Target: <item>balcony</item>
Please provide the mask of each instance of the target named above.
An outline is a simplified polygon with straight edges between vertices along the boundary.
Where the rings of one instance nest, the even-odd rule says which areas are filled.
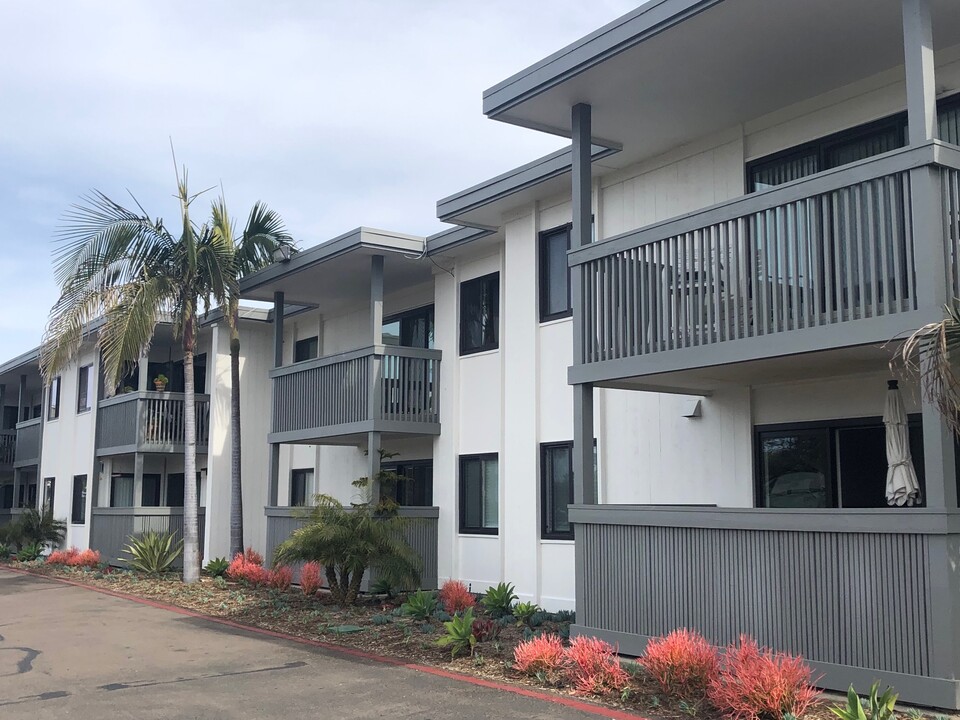
[[[374,346],[271,370],[273,386],[272,432],[269,437],[269,443],[295,443],[337,438],[346,443],[363,433],[378,432],[401,434],[438,435],[440,431],[439,406],[439,377],[441,354],[440,350],[387,346]]]
[[[701,369],[811,352],[885,342],[939,316],[940,307],[917,298],[942,275],[948,297],[960,296],[960,149],[936,141],[922,146],[896,151],[764,191],[571,251],[569,261],[582,290],[577,310],[582,320],[582,344],[577,349],[580,361],[570,369],[570,382],[655,389],[678,381],[688,389],[705,388],[719,373]],[[943,248],[929,248],[925,237],[915,238],[913,170],[931,167],[942,189],[930,227],[942,226]]]
[[[42,426],[41,417],[25,421],[16,424],[16,444],[12,461],[13,467],[18,468],[39,465],[41,444]]]
[[[144,453],[182,453],[184,449],[185,431],[184,406],[185,395],[178,393],[140,391],[118,395],[100,402],[97,413],[96,454],[102,456],[139,452]],[[209,439],[209,395],[196,395],[197,452],[206,453]]]
[[[12,430],[4,430],[0,431],[0,470],[7,470],[12,469],[15,457],[16,439],[16,429]]]

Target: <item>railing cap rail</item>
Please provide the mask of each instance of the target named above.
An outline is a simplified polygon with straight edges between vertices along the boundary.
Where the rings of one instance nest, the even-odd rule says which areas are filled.
[[[42,417],[37,417],[29,420],[21,421],[17,423],[16,428],[18,430],[24,429],[40,425],[42,421]]]
[[[937,164],[960,168],[960,148],[935,140],[916,146],[908,146],[761,191],[756,192],[618,235],[569,251],[568,262],[570,266],[576,266],[626,250],[636,248],[672,237],[775,208],[792,202],[826,193],[863,182],[908,171],[915,168]]]
[[[126,393],[121,393],[99,401],[99,407],[109,407],[111,406],[139,400],[184,400],[186,394],[182,393],[147,391],[131,391]],[[195,396],[195,402],[207,402],[211,399],[209,394],[201,394],[197,393]]]
[[[273,378],[313,369],[346,362],[364,357],[387,356],[407,357],[428,360],[442,360],[442,351],[438,349],[428,349],[386,345],[372,345],[365,347],[286,365],[270,370],[270,377]]]

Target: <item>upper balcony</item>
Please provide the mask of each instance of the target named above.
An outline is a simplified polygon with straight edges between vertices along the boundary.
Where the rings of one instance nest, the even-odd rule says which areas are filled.
[[[7,470],[12,469],[15,455],[16,439],[16,430],[0,430],[0,470]]]
[[[758,371],[749,361],[888,342],[930,320],[921,298],[923,285],[935,284],[940,275],[950,296],[960,296],[960,148],[933,141],[922,146],[895,151],[754,194],[577,249],[569,254],[573,273],[578,274],[582,290],[583,345],[579,349],[582,361],[570,369],[570,381],[653,389],[707,390],[719,380],[736,380],[739,374]],[[931,168],[939,189],[932,226],[945,241],[929,249],[930,237],[915,237],[913,170]],[[873,348],[888,358],[892,351]]]
[[[439,377],[441,354],[440,350],[390,346],[373,346],[353,351],[293,364],[272,370],[273,394],[272,424],[269,443],[298,442],[338,437],[345,441],[360,434],[370,432],[429,435],[439,435]]]
[[[132,391],[100,401],[97,412],[96,445],[96,455],[103,456],[138,452],[147,453],[183,453],[185,440],[185,396],[181,393],[173,393],[146,391]],[[197,452],[206,454],[209,437],[209,396],[197,394],[196,399],[196,428]]]
[[[40,461],[42,430],[42,419],[38,417],[20,422],[16,426],[16,440],[12,463],[13,467],[18,468],[39,465]]]

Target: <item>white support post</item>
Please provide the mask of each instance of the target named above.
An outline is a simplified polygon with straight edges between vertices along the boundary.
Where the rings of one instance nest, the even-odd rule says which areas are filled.
[[[936,84],[932,23],[929,0],[902,0],[903,33],[909,131],[909,145],[918,145],[937,137]]]

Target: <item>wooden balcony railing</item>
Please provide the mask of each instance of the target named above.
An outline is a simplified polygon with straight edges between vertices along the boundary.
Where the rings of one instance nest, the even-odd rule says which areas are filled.
[[[0,431],[0,466],[12,466],[14,462],[16,445],[16,429],[12,430],[4,430]]]
[[[271,442],[297,441],[372,431],[439,434],[439,375],[441,355],[439,350],[384,346],[376,346],[278,368],[271,372],[273,383],[273,410]]]
[[[41,444],[42,422],[41,417],[17,423],[16,430],[16,444],[13,464],[18,467],[24,467],[34,465],[39,465]]]
[[[97,417],[97,453],[103,455],[136,452],[181,452],[185,443],[184,395],[180,393],[162,393],[146,391],[125,393],[99,402]],[[197,446],[199,451],[204,452],[209,441],[209,395],[196,395],[196,406]]]

